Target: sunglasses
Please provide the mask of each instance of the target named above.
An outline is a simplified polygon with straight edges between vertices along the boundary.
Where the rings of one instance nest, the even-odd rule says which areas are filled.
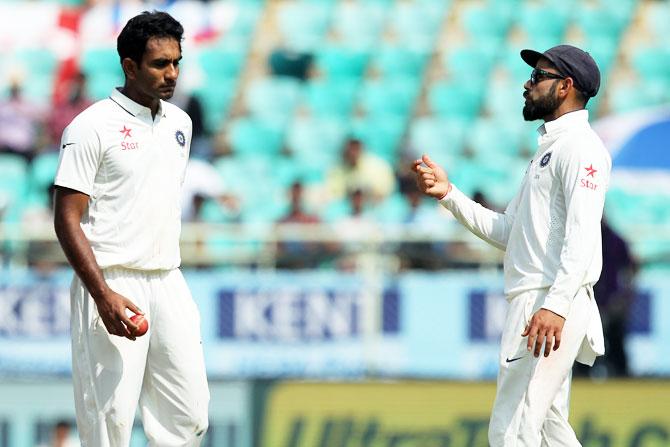
[[[538,68],[534,68],[530,75],[530,81],[532,85],[534,85],[543,80],[548,79],[566,79],[566,77],[555,73],[548,72],[544,70]]]

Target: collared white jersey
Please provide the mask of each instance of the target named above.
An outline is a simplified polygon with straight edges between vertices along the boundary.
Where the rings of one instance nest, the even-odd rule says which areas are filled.
[[[97,102],[77,116],[63,133],[55,185],[77,190],[89,196],[88,208],[82,219],[81,225],[101,268],[116,266],[144,270],[168,270],[180,266],[179,240],[181,228],[181,190],[190,148],[192,129],[190,117],[175,105],[162,101],[154,120],[149,109],[134,102],[115,88],[109,98]]]
[[[539,148],[528,168],[519,190],[503,214],[485,209],[465,196],[455,187],[441,202],[462,223],[475,234],[498,248],[505,250],[504,269],[506,295],[513,296],[530,289],[550,288],[543,307],[563,316],[567,316],[573,298],[581,286],[595,283],[599,278],[602,266],[602,254],[600,225],[611,168],[611,156],[588,123],[588,111],[582,110],[566,114],[540,127]]]

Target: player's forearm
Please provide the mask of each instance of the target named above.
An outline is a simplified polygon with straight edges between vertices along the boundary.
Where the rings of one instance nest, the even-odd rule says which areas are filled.
[[[505,250],[509,236],[511,225],[511,221],[509,217],[504,214],[490,210],[473,201],[460,192],[456,187],[452,185],[452,190],[440,203],[446,208],[451,211],[455,218],[466,228],[471,232],[483,240],[497,248]]]
[[[80,225],[79,220],[75,220],[72,216],[68,216],[57,207],[54,222],[55,231],[61,246],[70,264],[79,278],[80,278],[93,298],[97,300],[110,290],[105,280],[101,270],[96,261],[94,254],[88,241]]]

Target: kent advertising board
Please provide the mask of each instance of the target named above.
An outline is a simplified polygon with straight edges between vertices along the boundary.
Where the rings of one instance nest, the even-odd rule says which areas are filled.
[[[202,333],[208,372],[213,378],[359,378],[371,376],[466,379],[493,379],[497,372],[498,341],[507,304],[502,293],[502,276],[497,273],[452,272],[446,273],[411,273],[390,277],[368,278],[360,275],[331,272],[282,272],[198,271],[184,273],[201,312]],[[69,285],[72,274],[66,271],[47,276],[38,276],[27,271],[0,274],[0,374],[70,374],[69,307]],[[631,308],[627,346],[631,369],[635,375],[670,375],[670,279],[661,272],[648,272],[639,276],[637,296]]]

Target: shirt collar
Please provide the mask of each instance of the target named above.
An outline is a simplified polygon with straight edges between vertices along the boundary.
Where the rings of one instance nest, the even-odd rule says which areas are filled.
[[[116,103],[127,112],[134,116],[144,114],[151,117],[151,110],[148,108],[134,101],[122,93],[121,94],[120,88],[114,88],[109,98]],[[157,116],[165,117],[165,109],[162,100],[159,100],[159,106]]]
[[[552,121],[546,122],[540,126],[537,130],[540,136],[549,135],[557,133],[580,124],[588,124],[588,119],[589,115],[587,109],[583,109],[575,111],[569,112]]]

